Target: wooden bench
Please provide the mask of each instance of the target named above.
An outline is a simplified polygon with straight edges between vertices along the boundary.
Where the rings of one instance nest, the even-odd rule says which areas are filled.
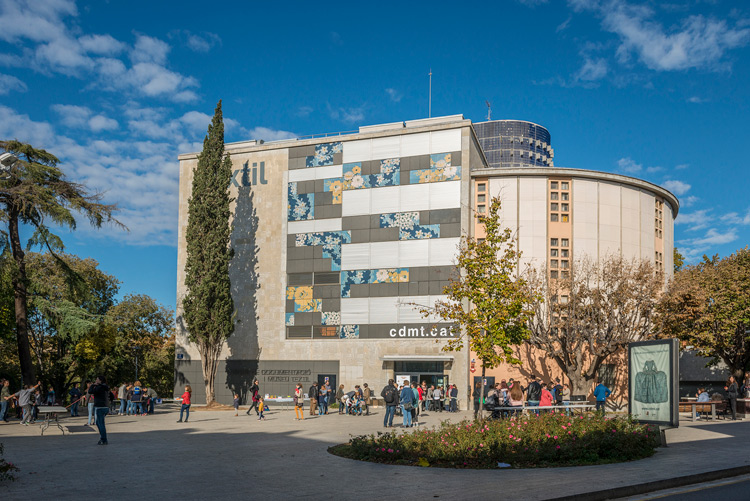
[[[726,401],[711,401],[707,402],[685,401],[679,402],[679,412],[683,412],[690,413],[693,421],[695,421],[697,413],[703,414],[706,418],[710,412],[710,414],[712,419],[716,420],[718,416],[726,416],[728,405]]]

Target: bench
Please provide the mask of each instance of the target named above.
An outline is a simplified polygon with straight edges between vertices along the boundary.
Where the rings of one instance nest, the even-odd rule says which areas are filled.
[[[719,416],[726,416],[728,408],[728,405],[726,401],[711,401],[707,402],[683,401],[679,403],[679,412],[683,412],[690,413],[693,421],[696,421],[696,414],[700,413],[707,417],[710,412],[711,417],[714,421]]]

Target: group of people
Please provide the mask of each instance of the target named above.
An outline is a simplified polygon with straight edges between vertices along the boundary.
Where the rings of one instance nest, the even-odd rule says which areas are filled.
[[[396,386],[395,380],[391,379],[381,392],[385,404],[384,427],[393,427],[393,419],[399,409],[402,415],[404,427],[419,426],[419,418],[422,411],[434,411],[441,412],[445,409],[449,412],[457,412],[457,406],[458,390],[455,384],[444,387],[431,385],[428,389],[425,380],[419,385],[414,382],[401,384]]]
[[[332,404],[336,403],[338,407],[338,413],[342,414],[360,416],[369,414],[373,394],[367,383],[361,385],[355,385],[353,390],[347,391],[342,383],[335,391],[327,381],[320,385],[314,381],[308,390],[307,397],[309,401],[309,415],[327,415]],[[295,419],[304,420],[304,405],[305,395],[302,383],[298,383],[295,389],[294,401],[295,407]]]

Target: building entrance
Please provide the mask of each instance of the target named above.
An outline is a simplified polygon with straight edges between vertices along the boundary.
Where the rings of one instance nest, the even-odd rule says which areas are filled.
[[[446,387],[449,382],[449,377],[444,372],[444,362],[399,361],[394,363],[394,378],[397,382],[404,382],[408,379],[409,383],[414,383],[419,385],[424,381],[428,388],[433,385],[437,387],[439,386]]]

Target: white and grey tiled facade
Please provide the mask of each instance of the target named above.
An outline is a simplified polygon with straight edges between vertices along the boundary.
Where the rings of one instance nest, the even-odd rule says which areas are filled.
[[[236,169],[231,192],[236,201],[232,242],[236,254],[230,274],[238,317],[235,332],[222,354],[224,374],[217,375],[217,399],[228,402],[231,392],[242,393],[256,374],[267,393],[288,394],[298,380],[307,388],[312,381],[331,376],[348,387],[366,382],[378,388],[399,370],[408,370],[408,361],[436,363],[445,378],[465,388],[468,384],[468,355],[465,351],[446,354],[440,350],[453,334],[438,318],[422,318],[415,305],[431,305],[443,296],[443,289],[450,277],[461,234],[470,229],[469,198],[471,168],[487,167],[470,123],[459,116],[362,128],[359,133],[329,139],[284,141],[270,144],[240,143],[226,145]],[[194,154],[180,156],[180,235],[178,255],[178,322],[176,386],[202,382],[198,352],[187,340],[179,309],[183,294],[186,210],[196,159]],[[316,368],[315,361],[327,364]]]

